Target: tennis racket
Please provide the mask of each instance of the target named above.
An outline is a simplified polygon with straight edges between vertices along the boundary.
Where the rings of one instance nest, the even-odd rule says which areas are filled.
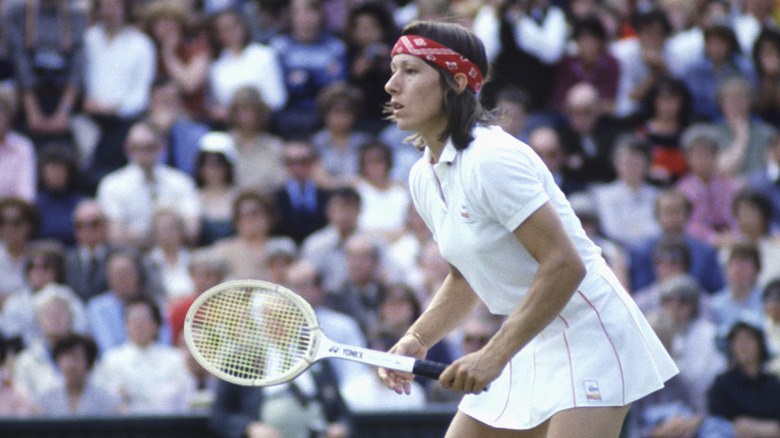
[[[209,372],[226,381],[245,386],[268,386],[290,381],[302,373],[318,360],[331,357],[340,358],[436,379],[448,365],[335,342],[324,335],[312,307],[301,297],[288,289],[273,283],[256,280],[234,280],[217,285],[199,296],[191,306],[185,319],[184,334],[186,344],[196,360]]]

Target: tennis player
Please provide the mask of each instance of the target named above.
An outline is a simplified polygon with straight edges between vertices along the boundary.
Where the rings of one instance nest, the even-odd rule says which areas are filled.
[[[400,129],[414,133],[416,145],[424,149],[424,156],[412,167],[410,186],[414,204],[432,232],[445,259],[450,263],[450,272],[427,309],[390,351],[423,359],[428,349],[461,323],[481,301],[494,313],[507,316],[502,326],[484,347],[457,360],[439,377],[443,386],[465,394],[445,437],[617,437],[631,402],[661,388],[678,370],[644,317],[600,255],[600,250],[587,238],[566,198],[539,157],[529,147],[490,123],[490,115],[480,106],[477,97],[489,67],[482,42],[469,30],[452,23],[416,22],[407,26],[392,51],[392,75],[385,87],[391,98],[388,107]],[[387,386],[400,393],[409,392],[410,374],[380,368],[379,373]]]

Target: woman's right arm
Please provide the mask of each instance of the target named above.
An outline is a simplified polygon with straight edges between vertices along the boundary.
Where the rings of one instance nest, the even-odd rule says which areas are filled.
[[[481,301],[463,276],[454,266],[450,265],[450,271],[442,285],[435,294],[430,304],[423,314],[412,325],[404,336],[390,349],[391,353],[399,354],[424,359],[428,349],[459,325],[465,318],[471,314]],[[388,387],[399,393],[410,393],[412,374],[380,368],[379,375]]]

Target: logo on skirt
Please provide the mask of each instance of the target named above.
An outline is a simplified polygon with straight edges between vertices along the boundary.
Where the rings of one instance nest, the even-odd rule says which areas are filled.
[[[601,395],[597,380],[587,380],[583,382],[585,388],[586,396],[587,400],[592,401],[601,401],[602,398]]]

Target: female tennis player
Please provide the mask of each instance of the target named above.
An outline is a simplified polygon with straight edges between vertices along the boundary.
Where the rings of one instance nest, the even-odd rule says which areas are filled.
[[[391,63],[392,75],[385,87],[391,98],[388,107],[400,129],[414,133],[417,145],[425,149],[422,159],[415,164],[410,176],[410,188],[414,203],[450,264],[450,272],[426,310],[390,351],[418,358],[469,315],[481,299],[494,314],[507,315],[502,327],[482,349],[456,360],[439,378],[443,387],[466,393],[445,437],[617,437],[630,403],[656,390],[678,370],[642,314],[601,257],[599,249],[586,236],[570,206],[540,158],[529,147],[490,123],[489,115],[476,99],[489,66],[481,40],[468,30],[452,23],[416,22],[408,25],[393,49]],[[410,374],[382,369],[378,370],[386,385],[400,393],[409,392]]]

